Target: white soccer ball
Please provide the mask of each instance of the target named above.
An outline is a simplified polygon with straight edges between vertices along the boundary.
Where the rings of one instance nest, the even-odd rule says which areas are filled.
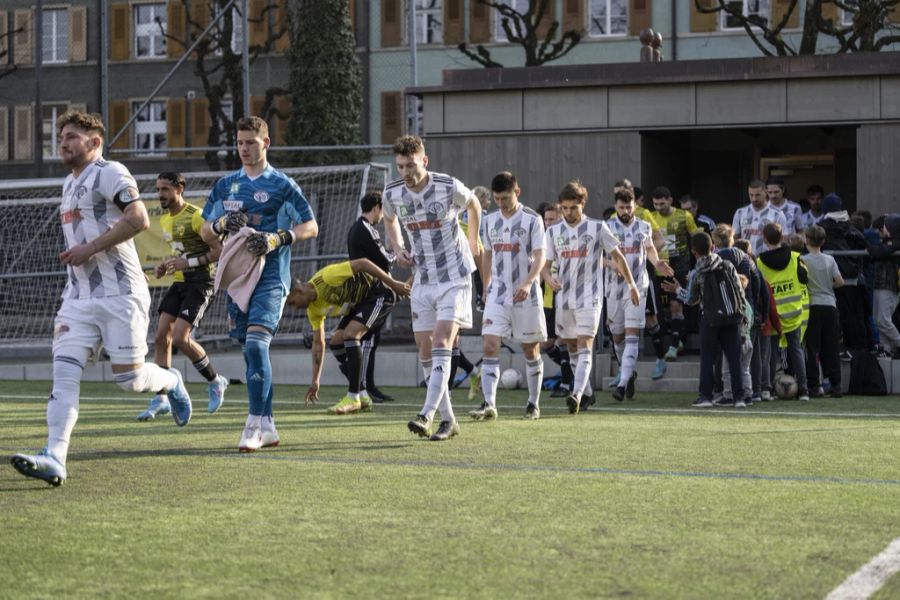
[[[499,384],[502,389],[507,389],[509,390],[518,388],[521,381],[520,373],[515,368],[510,368],[503,371],[500,377]]]
[[[775,392],[778,398],[785,400],[790,400],[796,397],[798,390],[798,385],[794,377],[786,373],[782,373],[776,377],[774,385]]]

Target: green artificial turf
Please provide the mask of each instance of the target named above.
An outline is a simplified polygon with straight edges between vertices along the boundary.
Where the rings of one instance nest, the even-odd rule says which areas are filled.
[[[391,388],[398,401],[377,405],[374,413],[338,417],[326,415],[323,408],[341,395],[337,387],[323,390],[321,406],[304,407],[302,387],[277,386],[275,416],[283,445],[242,456],[236,449],[246,412],[245,388],[233,385],[219,414],[206,415],[204,386],[190,385],[197,409],[189,426],[177,429],[168,415],[146,424],[133,420],[148,398],[127,395],[111,384],[86,383],[68,463],[69,479],[59,489],[21,476],[5,461],[0,470],[0,582],[0,597],[132,598],[413,597],[494,598],[530,597],[729,598],[822,598],[900,535],[900,400],[896,397],[762,403],[747,409],[690,409],[691,395],[655,395],[620,404],[599,393],[596,407],[575,417],[567,414],[561,399],[544,398],[540,421],[521,421],[525,398],[523,391],[500,392],[497,422],[471,422],[465,414],[474,407],[461,389],[456,395],[462,435],[442,444],[423,441],[406,431],[406,421],[420,409],[425,390]],[[4,455],[39,449],[45,442],[46,382],[0,382],[0,449]],[[896,575],[875,597],[896,597],[900,584]]]

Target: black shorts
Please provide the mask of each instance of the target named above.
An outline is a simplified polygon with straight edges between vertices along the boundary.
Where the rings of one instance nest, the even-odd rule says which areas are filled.
[[[388,288],[379,284],[374,287],[364,299],[352,307],[340,321],[337,329],[342,330],[352,321],[356,321],[366,326],[369,331],[378,329],[382,326],[397,302],[397,298],[394,292]]]
[[[647,299],[645,307],[645,315],[649,316],[653,316],[661,314],[662,310],[661,298],[662,294],[662,290],[660,286],[660,278],[655,274],[655,269],[648,260],[646,265],[649,281],[647,295]]]
[[[189,322],[194,327],[198,326],[214,294],[214,285],[212,281],[205,282],[175,282],[169,289],[160,303],[158,310],[159,315],[164,313]]]
[[[547,339],[555,338],[557,337],[555,329],[555,306],[549,308],[543,308],[545,319],[546,325]]]

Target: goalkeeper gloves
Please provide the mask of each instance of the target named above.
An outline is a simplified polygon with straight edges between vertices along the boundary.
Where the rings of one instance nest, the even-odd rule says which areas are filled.
[[[214,233],[221,236],[226,233],[235,233],[248,224],[249,218],[246,212],[240,211],[227,213],[213,222],[211,227]]]
[[[275,233],[267,232],[255,232],[248,237],[246,243],[246,247],[249,252],[255,256],[262,256],[283,245],[291,245],[294,241],[294,233],[291,231],[279,230]]]

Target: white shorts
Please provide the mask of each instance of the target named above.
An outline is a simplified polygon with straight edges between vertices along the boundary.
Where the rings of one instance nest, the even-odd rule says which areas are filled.
[[[595,337],[597,333],[602,309],[602,305],[599,306],[579,309],[565,309],[557,308],[556,313],[556,328],[557,336],[562,339],[575,339],[582,336]]]
[[[520,343],[529,343],[545,341],[547,337],[544,311],[541,305],[533,306],[524,302],[511,305],[500,305],[489,301],[485,307],[482,323],[482,334],[512,339]]]
[[[103,345],[113,364],[134,364],[143,363],[148,350],[146,341],[148,333],[150,296],[121,295],[102,298],[64,299],[55,319],[53,347],[53,355],[83,356],[85,348],[97,353]]]
[[[633,305],[629,295],[620,300],[607,302],[607,320],[610,332],[615,335],[620,335],[624,333],[626,329],[643,329],[645,326],[646,315],[645,314],[647,298],[646,294],[640,295],[640,302],[638,306]]]
[[[461,329],[470,329],[472,325],[472,284],[470,276],[463,279],[444,283],[428,284],[416,283],[413,287],[411,294],[412,327],[414,332],[432,331],[437,321],[451,321],[457,323]]]

